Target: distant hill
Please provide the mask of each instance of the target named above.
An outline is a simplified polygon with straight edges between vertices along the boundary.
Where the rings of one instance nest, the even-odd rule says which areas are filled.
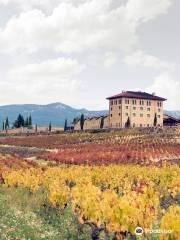
[[[165,114],[172,116],[173,116],[180,119],[180,111],[178,110],[176,111],[165,111]]]
[[[38,126],[48,126],[49,122],[51,121],[53,126],[59,127],[63,127],[65,119],[67,118],[69,123],[71,123],[75,117],[80,117],[82,113],[86,116],[88,117],[105,115],[108,114],[108,110],[96,111],[89,111],[86,109],[76,109],[62,103],[51,103],[53,104],[43,105],[30,104],[18,105],[14,105],[0,106],[0,129],[2,123],[4,119],[8,116],[11,124],[14,122],[20,112],[25,118],[31,114],[33,120],[33,124],[38,124]],[[174,116],[178,118],[180,118],[180,111],[165,111],[165,113]]]
[[[52,126],[54,126],[58,127],[62,127],[64,126],[64,122],[66,118],[68,119],[68,123],[71,123],[75,117],[80,117],[82,113],[86,116],[88,117],[97,116],[108,114],[108,111],[104,110],[105,111],[89,111],[85,109],[76,109],[62,103],[51,103],[53,104],[43,105],[30,104],[18,105],[12,105],[0,106],[0,129],[2,123],[4,119],[8,116],[11,125],[14,122],[17,117],[19,113],[26,117],[30,115],[31,115],[33,120],[33,124],[38,124],[38,126],[48,126],[48,125],[51,120]]]

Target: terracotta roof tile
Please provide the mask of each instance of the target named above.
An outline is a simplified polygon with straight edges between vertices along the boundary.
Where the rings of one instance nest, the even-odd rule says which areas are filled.
[[[141,99],[156,100],[163,101],[167,100],[167,99],[160,97],[159,97],[155,95],[144,92],[138,91],[137,92],[133,91],[126,91],[121,93],[107,98],[107,99],[111,100],[109,99],[124,98],[130,98]]]

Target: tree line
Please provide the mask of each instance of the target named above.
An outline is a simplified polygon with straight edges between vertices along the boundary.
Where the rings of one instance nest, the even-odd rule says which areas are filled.
[[[13,121],[12,128],[22,128],[22,127],[26,128],[31,129],[33,128],[33,124],[32,117],[31,115],[25,118],[22,114],[19,114],[14,122]],[[6,119],[3,121],[2,128],[3,131],[6,131],[11,128],[10,127],[9,119],[7,116]],[[64,131],[70,130],[69,129],[68,125],[68,121],[66,118],[65,120],[64,127]],[[48,131],[51,132],[52,130],[52,123],[50,122],[48,126]],[[35,128],[36,133],[38,127],[36,123]]]
[[[23,127],[32,128],[32,119],[31,115],[25,118],[24,119],[23,115],[19,114],[17,118],[12,125],[12,128],[19,128]],[[10,127],[9,120],[7,116],[4,122],[3,120],[2,129],[3,131],[9,129]]]

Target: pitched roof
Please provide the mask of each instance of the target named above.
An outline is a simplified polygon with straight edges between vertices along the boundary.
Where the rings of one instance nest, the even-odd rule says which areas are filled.
[[[126,91],[121,93],[107,98],[108,100],[112,99],[121,98],[129,98],[142,99],[155,100],[164,101],[168,99],[166,99],[161,97],[155,96],[157,95],[146,93],[147,92],[136,91],[138,92],[132,91]]]
[[[180,123],[180,119],[166,114],[163,115],[163,120],[173,120]]]

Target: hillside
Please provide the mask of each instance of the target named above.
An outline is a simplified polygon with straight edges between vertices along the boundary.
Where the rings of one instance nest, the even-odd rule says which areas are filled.
[[[173,116],[177,118],[180,118],[180,111],[178,110],[176,111],[165,111],[165,114],[167,114],[171,116]]]
[[[30,104],[18,105],[14,105],[0,106],[0,124],[2,123],[4,119],[8,116],[11,125],[13,123],[19,113],[23,115],[25,117],[30,115],[31,114],[33,120],[33,124],[38,124],[38,126],[47,126],[51,120],[53,126],[61,127],[64,126],[64,122],[67,117],[69,123],[73,122],[72,121],[75,117],[79,117],[82,113],[86,116],[90,117],[93,116],[98,116],[103,115],[108,113],[108,111],[89,111],[85,109],[76,109],[62,103],[51,103],[53,104],[43,105]]]

